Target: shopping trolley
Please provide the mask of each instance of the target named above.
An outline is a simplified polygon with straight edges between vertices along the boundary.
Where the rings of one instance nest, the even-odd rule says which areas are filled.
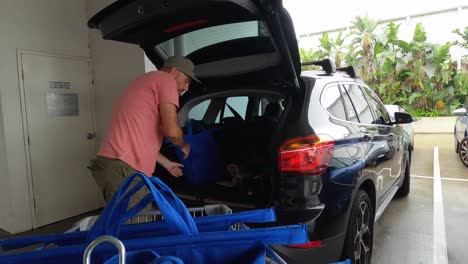
[[[91,264],[91,255],[93,250],[99,245],[103,243],[109,243],[115,246],[118,250],[118,254],[109,261],[107,262],[112,262],[112,260],[117,260],[116,262],[120,264],[126,264],[126,250],[124,245],[121,241],[116,238],[112,236],[103,236],[96,239],[89,244],[84,253],[83,258],[83,264]],[[282,259],[270,246],[264,244],[264,248],[266,257],[266,264],[287,264],[287,262]],[[154,253],[154,258],[168,258],[166,257],[162,257]],[[167,260],[175,259],[180,261],[180,263],[184,263],[181,260],[175,257],[170,257],[172,258]],[[174,261],[175,262],[167,262],[170,263],[179,263]],[[242,228],[242,225],[237,227]]]
[[[120,240],[112,236],[101,236],[90,243],[86,249],[83,258],[83,263],[90,264],[91,262],[91,254],[95,247],[102,243],[110,243],[117,247],[119,253],[117,257],[119,263],[125,264],[125,254],[126,252],[125,247]],[[206,205],[202,207],[197,207],[187,208],[190,213],[194,218],[199,217],[217,215],[232,214],[232,210],[227,206],[223,204],[219,204],[217,205]],[[132,218],[126,223],[127,225],[162,221],[164,218],[159,210],[153,210],[155,211],[143,212]],[[75,223],[71,229],[66,232],[85,231],[90,229],[99,216],[89,216]],[[266,257],[266,264],[287,264],[268,244],[263,244]],[[247,225],[241,222],[237,222],[231,225],[230,225],[228,229],[233,231],[246,229],[250,228]]]
[[[108,204],[97,220],[90,218],[86,225],[90,224],[89,231],[81,231],[83,223],[78,224],[79,229],[66,234],[55,234],[51,236],[39,236],[40,241],[58,241],[57,247],[0,256],[0,263],[25,263],[29,262],[40,263],[80,263],[89,244],[102,236],[109,235],[120,239],[129,253],[144,251],[153,251],[164,256],[174,256],[181,259],[187,263],[221,263],[228,259],[232,262],[255,263],[285,263],[267,244],[276,245],[281,244],[285,245],[307,242],[307,225],[297,225],[257,228],[250,228],[242,222],[250,222],[239,216],[250,212],[233,213],[221,205],[221,214],[202,217],[193,216],[208,214],[207,207],[187,209],[169,188],[157,178],[149,179],[141,174],[135,174],[127,179],[113,198]],[[104,245],[94,250],[92,260],[98,263],[103,263],[115,256],[115,250],[109,245]],[[144,198],[135,206],[127,209],[129,200],[143,185],[149,188],[151,193]],[[37,241],[39,237],[28,237],[20,240],[10,241],[2,241],[4,245],[25,244]],[[136,214],[151,202],[155,202],[161,212],[155,211],[148,213]],[[140,178],[141,182],[135,185],[131,185],[135,178]],[[144,229],[148,226],[160,228],[155,230]],[[254,215],[263,210],[254,210]],[[269,215],[265,218],[274,221]],[[270,208],[269,212],[274,214],[274,210]],[[121,235],[126,230],[126,237]],[[142,221],[146,222],[142,224],[135,224]]]
[[[186,208],[189,212],[194,218],[198,217],[207,216],[219,215],[232,214],[232,210],[227,206],[223,204],[218,204],[216,205],[205,205],[205,206]],[[140,213],[128,220],[125,224],[136,224],[154,222],[162,221],[164,218],[159,210],[153,210]],[[72,225],[73,226],[68,230],[64,233],[69,233],[79,231],[86,231],[91,229],[91,228],[98,219],[99,215],[85,217]]]

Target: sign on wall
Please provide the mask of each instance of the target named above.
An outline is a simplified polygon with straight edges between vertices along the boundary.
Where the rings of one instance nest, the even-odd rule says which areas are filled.
[[[67,116],[79,116],[79,107],[78,94],[74,93],[47,93],[47,109],[48,115],[52,117]]]
[[[49,81],[49,88],[52,89],[70,89],[71,87],[71,83],[67,81]]]

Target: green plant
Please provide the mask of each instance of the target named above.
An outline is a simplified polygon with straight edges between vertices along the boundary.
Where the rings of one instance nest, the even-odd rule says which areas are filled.
[[[454,45],[458,45],[465,48],[468,48],[468,27],[467,25],[462,33],[461,29],[456,29],[451,32],[455,33],[460,36],[463,40],[463,42],[457,41],[454,42]]]
[[[328,33],[324,33],[322,37],[320,38],[321,48],[323,49],[319,50],[319,51],[323,57],[330,58],[334,60],[337,67],[341,67],[341,65],[345,55],[343,49],[344,49],[343,44],[348,36],[343,36],[343,31],[339,31],[337,38],[335,39],[329,37]]]
[[[373,20],[367,16],[363,17],[357,16],[354,21],[351,22],[354,27],[350,34],[353,38],[349,47],[350,54],[348,54],[347,58],[353,56],[355,57],[354,64],[357,69],[360,76],[369,83],[373,83],[373,74],[375,70],[374,56],[375,54],[374,49],[376,40],[376,36],[374,32],[378,25],[379,21]]]
[[[313,51],[313,49],[305,50],[307,49],[302,48],[301,47],[299,51],[300,53],[301,62],[307,62],[319,60],[325,58],[325,56],[319,51]],[[318,67],[310,65],[311,66],[302,66],[301,69],[302,71],[309,70],[313,70],[318,69]]]
[[[301,49],[301,61],[307,61],[331,58],[336,61],[337,66],[352,65],[356,68],[358,76],[364,80],[379,96],[387,104],[399,104],[415,116],[431,116],[450,115],[454,109],[459,108],[468,98],[468,56],[462,57],[462,70],[457,72],[457,66],[450,56],[450,49],[454,44],[463,48],[468,48],[468,28],[452,30],[454,33],[460,36],[461,40],[441,45],[429,43],[425,29],[421,22],[417,24],[414,30],[412,39],[409,43],[398,38],[400,25],[390,22],[383,29],[383,34],[377,35],[376,30],[379,22],[368,17],[357,16],[352,23],[354,27],[345,37],[340,31],[336,39],[331,38],[328,33],[324,33],[320,39],[320,45],[317,49],[308,51]],[[313,67],[307,67],[302,69],[313,69]],[[347,46],[344,40],[349,40]]]

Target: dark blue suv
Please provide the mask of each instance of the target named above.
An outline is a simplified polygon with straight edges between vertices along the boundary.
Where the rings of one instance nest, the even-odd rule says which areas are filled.
[[[309,244],[274,247],[286,260],[295,263],[326,263],[348,257],[355,263],[370,263],[373,242],[373,225],[395,195],[405,196],[409,194],[410,149],[407,138],[398,124],[412,122],[411,115],[404,113],[395,113],[395,122],[391,121],[382,103],[367,85],[355,77],[352,67],[337,69],[327,60],[311,63],[321,68],[316,71],[302,72],[297,43],[291,19],[279,0],[118,0],[94,16],[88,23],[89,27],[99,29],[104,38],[139,45],[157,68],[170,55],[183,55],[188,57],[196,64],[196,73],[202,84],[192,84],[189,92],[182,97],[179,112],[180,126],[191,125],[190,131],[195,135],[209,130],[216,145],[217,155],[210,160],[214,168],[222,168],[210,183],[195,184],[186,177],[173,178],[158,167],[154,173],[164,179],[188,205],[223,203],[236,210],[247,210],[274,206],[280,223],[305,223],[309,225]],[[176,159],[174,149],[166,145],[161,151],[171,158]]]

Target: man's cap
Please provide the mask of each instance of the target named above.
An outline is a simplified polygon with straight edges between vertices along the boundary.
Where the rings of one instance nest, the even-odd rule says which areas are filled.
[[[163,67],[174,67],[176,68],[185,74],[193,80],[194,80],[200,83],[200,79],[199,81],[195,76],[194,71],[194,66],[193,62],[189,59],[183,56],[172,56],[167,59],[164,64]]]

